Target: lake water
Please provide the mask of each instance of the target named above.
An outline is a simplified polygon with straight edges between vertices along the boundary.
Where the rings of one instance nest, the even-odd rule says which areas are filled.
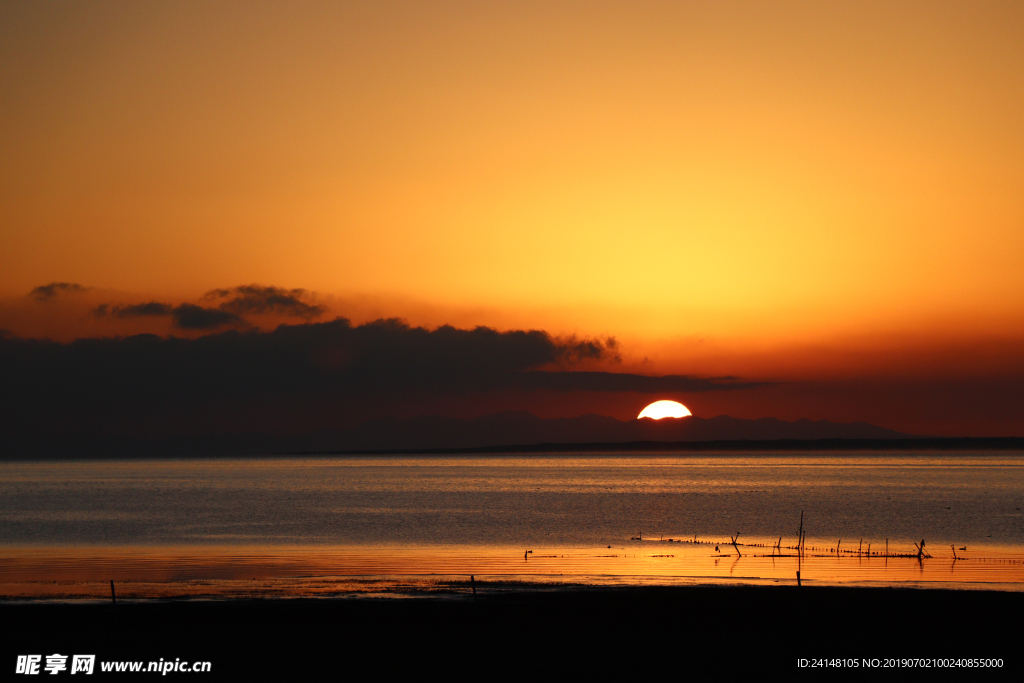
[[[122,596],[328,594],[395,590],[397,586],[461,590],[469,573],[481,581],[556,581],[578,583],[794,582],[797,569],[809,583],[981,587],[1019,590],[1024,584],[1024,454],[890,454],[817,455],[590,455],[402,456],[343,458],[0,463],[0,597],[86,597],[103,595],[111,578],[122,584]],[[803,554],[794,550],[802,512],[807,541]],[[913,554],[923,538],[928,557],[894,557]]]

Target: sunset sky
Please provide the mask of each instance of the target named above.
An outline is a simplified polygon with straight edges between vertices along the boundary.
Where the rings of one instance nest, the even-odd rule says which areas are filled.
[[[0,13],[0,325],[14,338],[112,337],[144,332],[185,337],[347,318],[354,324],[399,317],[411,326],[543,330],[554,340],[615,340],[614,350],[542,367],[705,378],[731,376],[759,387],[654,396],[629,391],[489,392],[485,400],[456,392],[399,410],[468,416],[513,408],[553,417],[595,412],[629,418],[653,398],[682,399],[696,415],[861,420],[918,434],[1024,436],[1024,4],[1008,2],[601,2],[249,3],[4,3]],[[188,326],[184,304],[221,313],[208,324]],[[289,300],[282,305],[257,298],[272,291]]]

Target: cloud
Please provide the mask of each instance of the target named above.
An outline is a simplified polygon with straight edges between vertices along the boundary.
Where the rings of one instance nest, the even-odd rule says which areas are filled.
[[[571,364],[587,360],[608,360],[616,363],[621,362],[618,343],[614,336],[603,339],[589,339],[579,340],[574,336],[559,341],[559,354],[560,360]]]
[[[304,302],[301,298],[309,296],[305,289],[287,289],[270,286],[246,285],[233,288],[212,290],[205,295],[204,299],[229,299],[219,304],[218,309],[241,316],[251,314],[276,314],[310,320],[320,316],[326,311],[323,306]]]
[[[662,377],[570,370],[577,361],[613,361],[618,348],[613,340],[559,339],[539,330],[458,329],[447,325],[430,331],[391,318],[356,326],[341,318],[329,322],[279,326],[274,331],[232,330],[190,339],[149,335],[56,342],[46,340],[0,337],[0,415],[4,430],[36,431],[37,436],[105,432],[119,437],[137,432],[167,436],[190,430],[225,431],[262,431],[270,424],[301,424],[306,430],[327,429],[345,419],[346,411],[372,406],[385,412],[398,401],[413,401],[425,412],[431,412],[438,397],[464,395],[468,392],[535,391],[637,392],[648,393],[710,391],[754,386],[731,380],[713,380],[676,376]],[[153,302],[114,309],[108,315],[171,315],[179,326],[193,325],[195,330],[224,323],[227,312],[184,304],[176,307]]]
[[[121,319],[151,317],[171,317],[175,327],[183,330],[210,331],[226,327],[239,327],[249,325],[243,316],[249,315],[272,314],[298,318],[309,321],[325,313],[325,307],[303,301],[309,294],[303,289],[286,289],[271,286],[247,285],[231,288],[213,289],[202,298],[206,300],[225,299],[215,309],[188,303],[176,305],[153,301],[145,303],[126,305],[101,304],[92,311],[96,317],[114,316]],[[587,350],[580,350],[577,354],[585,354]]]
[[[647,394],[659,394],[679,392],[688,393],[713,391],[750,389],[768,385],[771,383],[742,382],[732,378],[698,378],[678,375],[650,376],[622,373],[598,372],[533,372],[523,373],[516,379],[522,386],[533,389],[545,389],[559,391],[633,392]]]
[[[77,283],[61,282],[51,282],[50,284],[35,287],[28,295],[43,303],[44,302],[50,301],[63,294],[71,294],[87,292],[90,288]]]
[[[146,317],[171,317],[173,326],[187,330],[213,330],[227,326],[244,326],[246,321],[232,313],[218,309],[205,308],[191,304],[173,305],[154,301],[149,303],[117,306],[102,303],[92,311],[98,317],[110,315],[123,319]]]
[[[67,344],[14,338],[4,340],[3,362],[34,370],[24,375],[26,382],[38,372],[55,386],[65,384],[108,388],[113,396],[122,390],[137,394],[135,368],[142,364],[151,368],[147,385],[158,379],[160,396],[199,394],[220,396],[261,394],[276,396],[283,392],[330,394],[365,394],[413,389],[434,392],[496,389],[513,386],[560,391],[630,391],[646,393],[723,390],[756,386],[730,378],[704,379],[675,375],[659,377],[631,374],[566,370],[581,360],[613,361],[618,357],[615,340],[559,339],[539,330],[498,331],[484,326],[464,330],[445,325],[433,330],[410,326],[399,319],[383,319],[357,326],[342,317],[331,322],[283,325],[268,333],[257,330],[223,332],[192,339],[140,335],[124,338],[81,339]],[[202,330],[240,320],[231,313],[187,304],[176,306],[153,302],[110,309],[109,315],[124,317],[155,315],[174,317],[178,326]]]
[[[233,326],[246,324],[242,318],[230,312],[224,310],[204,308],[190,304],[182,304],[174,308],[172,315],[173,323],[177,328],[192,330],[211,330],[226,326]]]
[[[120,318],[128,318],[158,316],[169,316],[173,314],[174,308],[172,305],[156,302],[149,302],[147,303],[114,307],[110,309],[111,313]],[[105,304],[94,309],[97,314],[105,314],[107,310],[107,305]]]

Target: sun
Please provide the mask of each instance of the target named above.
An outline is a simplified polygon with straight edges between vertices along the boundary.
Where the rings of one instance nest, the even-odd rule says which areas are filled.
[[[647,406],[642,410],[637,419],[644,418],[649,418],[657,420],[668,417],[677,418],[691,416],[691,412],[682,404],[675,401],[667,400],[659,400]]]

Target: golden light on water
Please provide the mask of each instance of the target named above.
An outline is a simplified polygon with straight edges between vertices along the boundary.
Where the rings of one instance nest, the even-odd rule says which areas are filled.
[[[470,591],[466,581],[471,573],[479,581],[589,585],[677,585],[698,584],[795,585],[798,570],[805,585],[907,586],[1019,591],[1024,584],[1024,557],[1017,546],[971,544],[969,551],[950,551],[937,547],[932,556],[917,561],[910,541],[892,542],[893,556],[883,556],[881,550],[859,552],[857,545],[837,555],[831,539],[808,538],[806,554],[799,556],[787,541],[780,550],[773,549],[775,538],[752,538],[734,547],[722,539],[683,540],[665,537],[598,547],[537,547],[527,557],[522,547],[393,547],[333,546],[324,548],[247,546],[115,548],[111,547],[9,548],[0,564],[0,595],[7,599],[107,599],[110,579],[116,581],[118,599],[149,600],[160,598],[239,598],[368,594],[407,594]]]
[[[667,417],[678,418],[691,416],[691,412],[682,404],[678,402],[669,400],[660,400],[646,406],[639,415],[637,419],[644,418],[649,418],[659,420]]]

